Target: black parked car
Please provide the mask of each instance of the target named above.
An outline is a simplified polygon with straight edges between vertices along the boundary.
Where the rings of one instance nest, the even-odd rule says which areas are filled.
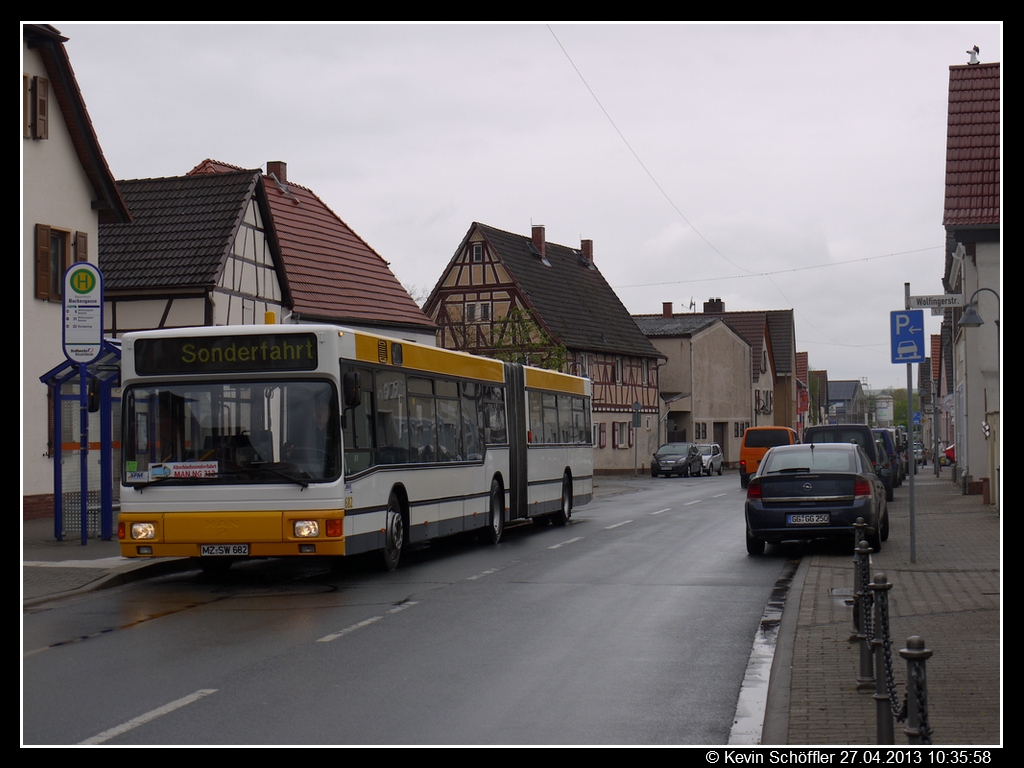
[[[803,439],[804,443],[855,443],[864,450],[871,462],[875,472],[881,479],[884,484],[887,501],[893,501],[894,476],[884,451],[876,450],[876,438],[871,428],[865,425],[851,424],[840,424],[838,425],[818,425],[810,427],[805,430]]]
[[[766,542],[854,536],[856,518],[863,518],[867,525],[866,538],[872,548],[877,552],[890,533],[884,486],[863,449],[853,444],[806,444],[776,447],[769,451],[748,485],[745,511],[747,552],[752,555],[762,554]]]
[[[697,445],[693,443],[684,442],[680,443],[668,443],[661,446],[652,458],[651,471],[652,477],[656,477],[660,474],[670,475],[677,474],[682,476],[701,475],[703,471],[703,460]]]

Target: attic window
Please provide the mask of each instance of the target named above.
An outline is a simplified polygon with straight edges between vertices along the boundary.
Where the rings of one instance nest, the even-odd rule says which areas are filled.
[[[482,263],[483,259],[483,247],[482,243],[474,243],[472,247],[472,261],[475,263]]]
[[[539,251],[532,240],[528,242],[528,247],[530,251],[534,256],[538,257],[542,264],[546,266],[550,267],[551,265],[550,261]]]

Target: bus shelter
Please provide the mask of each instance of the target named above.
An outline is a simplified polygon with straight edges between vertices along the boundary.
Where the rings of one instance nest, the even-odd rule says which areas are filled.
[[[40,381],[50,387],[52,435],[54,506],[54,535],[57,540],[78,533],[84,545],[90,535],[109,541],[113,535],[113,509],[119,502],[119,453],[120,415],[120,346],[117,340],[103,340],[101,353],[95,361],[84,366],[67,360],[41,376]]]

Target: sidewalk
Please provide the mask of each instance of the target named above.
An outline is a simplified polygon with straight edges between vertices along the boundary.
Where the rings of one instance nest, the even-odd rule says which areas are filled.
[[[963,496],[946,469],[938,481],[927,466],[915,477],[916,563],[910,563],[909,482],[902,484],[889,506],[892,533],[879,554],[872,555],[872,573],[884,571],[893,586],[889,593],[894,676],[900,701],[905,697],[907,673],[906,663],[898,654],[912,635],[920,636],[933,654],[927,663],[928,712],[935,745],[996,745],[1001,743],[1001,629],[1000,518],[995,508],[983,506],[981,496]],[[875,704],[871,694],[856,691],[860,649],[848,640],[852,632],[852,611],[847,602],[853,586],[853,556],[816,554],[802,559],[785,609],[769,692],[768,713],[762,738],[764,744],[871,745],[876,743]],[[902,724],[895,724],[895,745],[908,745]]]
[[[922,637],[933,654],[927,665],[930,723],[936,745],[998,745],[1001,741],[1001,630],[1000,517],[994,508],[984,506],[980,496],[963,496],[950,479],[949,469],[936,481],[929,466],[916,476],[916,563],[910,563],[909,483],[899,488],[889,505],[891,533],[881,552],[872,556],[872,571],[884,570],[893,586],[889,594],[895,680],[901,702],[905,691],[906,664],[897,654],[912,634]],[[785,605],[771,677],[762,743],[780,745],[871,745],[875,743],[875,704],[870,692],[857,692],[858,647],[849,641],[852,630],[852,611],[848,604],[853,585],[852,555],[814,553],[803,557]],[[23,522],[23,605],[27,607],[55,597],[98,589],[189,567],[187,560],[140,561],[120,558],[117,542],[92,539],[83,547],[78,538],[55,542],[52,519]],[[649,477],[597,477],[594,496],[627,494],[647,487]],[[900,723],[895,725],[895,744],[908,744]]]

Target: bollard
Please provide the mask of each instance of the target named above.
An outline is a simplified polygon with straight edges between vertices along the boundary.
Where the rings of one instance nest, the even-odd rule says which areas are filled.
[[[872,594],[869,590],[868,570],[870,566],[870,545],[862,539],[857,545],[855,574],[856,579],[855,594],[855,630],[860,649],[860,666],[857,687],[858,691],[869,691],[875,688],[875,676],[871,643],[870,639]]]
[[[860,605],[861,597],[864,591],[862,587],[867,584],[867,580],[862,569],[864,562],[861,557],[859,544],[864,538],[863,531],[867,526],[863,519],[859,517],[854,524],[854,584],[853,593],[854,597],[853,630],[850,641],[855,642],[859,636],[861,626]]]
[[[894,728],[891,704],[886,682],[890,672],[886,664],[886,649],[885,636],[888,623],[888,591],[892,588],[892,584],[887,582],[886,572],[879,571],[875,575],[870,588],[874,595],[874,605],[875,609],[873,641],[876,674],[874,699],[876,703],[876,738],[879,745],[894,745]]]
[[[900,650],[900,656],[907,661],[907,723],[904,731],[911,745],[923,744],[928,745],[932,744],[931,736],[932,731],[928,724],[927,707],[926,662],[933,652],[926,648],[923,638],[911,635],[907,642],[907,648]]]

